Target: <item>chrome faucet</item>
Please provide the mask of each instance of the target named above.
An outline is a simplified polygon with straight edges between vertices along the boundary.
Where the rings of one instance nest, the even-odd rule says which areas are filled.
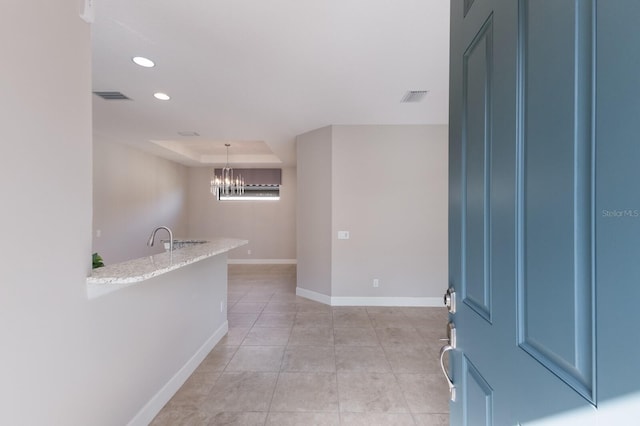
[[[148,246],[153,246],[154,244],[155,234],[156,236],[157,231],[161,229],[165,229],[169,233],[170,241],[170,256],[172,256],[173,244],[173,236],[172,232],[169,227],[164,226],[160,226],[156,228],[155,228],[150,237],[147,243]]]

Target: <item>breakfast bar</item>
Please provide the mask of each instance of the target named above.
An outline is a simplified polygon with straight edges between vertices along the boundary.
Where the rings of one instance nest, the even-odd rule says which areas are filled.
[[[225,254],[230,250],[248,243],[247,240],[228,238],[216,238],[208,240],[196,240],[192,243],[181,243],[180,248],[154,255],[123,262],[95,269],[87,279],[87,294],[89,299],[98,297],[182,268],[217,255]]]

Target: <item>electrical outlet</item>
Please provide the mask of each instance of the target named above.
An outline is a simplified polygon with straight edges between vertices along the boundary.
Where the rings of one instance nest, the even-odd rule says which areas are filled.
[[[224,313],[224,301],[221,301],[220,304],[220,309],[221,313]]]
[[[96,238],[100,238],[101,236],[101,231],[102,230],[98,229],[95,231],[96,237]]]
[[[379,279],[375,278],[374,280],[373,278],[373,287],[375,288],[379,287]]]
[[[251,255],[252,251],[249,249],[248,251],[247,249],[247,254],[250,255]]]

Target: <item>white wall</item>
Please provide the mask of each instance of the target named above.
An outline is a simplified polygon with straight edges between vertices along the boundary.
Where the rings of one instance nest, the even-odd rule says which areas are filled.
[[[165,231],[158,231],[155,247],[147,247],[146,243],[152,230],[158,226],[165,225],[172,229],[175,238],[187,235],[187,212],[188,168],[178,164],[118,143],[101,139],[100,135],[94,135],[93,172],[94,183],[93,202],[93,251],[100,253],[106,264],[110,264],[154,254],[163,251],[162,245],[159,240],[169,238]],[[101,236],[96,236],[99,229]]]
[[[249,240],[249,244],[229,252],[229,258],[246,262],[272,260],[287,262],[296,260],[296,168],[282,168],[282,183],[279,201],[233,201],[219,202],[210,192],[212,168],[190,168],[188,176],[188,236],[194,238],[231,237]],[[247,250],[251,250],[250,256]]]
[[[332,194],[331,190],[332,174],[331,149],[332,127],[326,127],[300,135],[296,138],[298,187],[297,202],[297,287],[328,296],[331,294],[331,252]]]
[[[330,126],[297,137],[299,198],[298,203],[298,285],[303,296],[307,289],[320,295],[316,299],[336,304],[441,304],[440,299],[447,285],[448,240],[447,203],[448,192],[447,181],[448,145],[447,125],[408,125],[404,126]],[[350,240],[337,240],[337,231],[350,231]],[[376,289],[371,285],[374,278],[379,279],[380,286]]]
[[[0,211],[3,241],[0,245],[0,340],[0,425],[109,426],[127,424],[193,355],[211,332],[213,314],[209,301],[217,299],[199,267],[211,267],[214,260],[204,262],[192,272],[203,279],[177,289],[171,273],[158,278],[157,285],[142,284],[90,301],[86,294],[86,277],[90,270],[92,214],[91,72],[90,29],[78,16],[80,2],[76,0],[5,1],[0,14],[0,38],[2,45],[2,66],[0,70],[1,115],[3,139],[0,143],[0,191],[3,207]]]

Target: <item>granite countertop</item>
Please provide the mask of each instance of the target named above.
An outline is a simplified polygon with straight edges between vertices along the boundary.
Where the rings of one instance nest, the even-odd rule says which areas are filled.
[[[92,270],[91,275],[87,277],[87,284],[96,287],[104,287],[112,284],[119,285],[140,282],[205,259],[225,252],[248,243],[247,240],[228,238],[216,238],[204,243],[190,244],[178,249],[174,249],[172,256],[168,251],[163,253],[110,265]]]

